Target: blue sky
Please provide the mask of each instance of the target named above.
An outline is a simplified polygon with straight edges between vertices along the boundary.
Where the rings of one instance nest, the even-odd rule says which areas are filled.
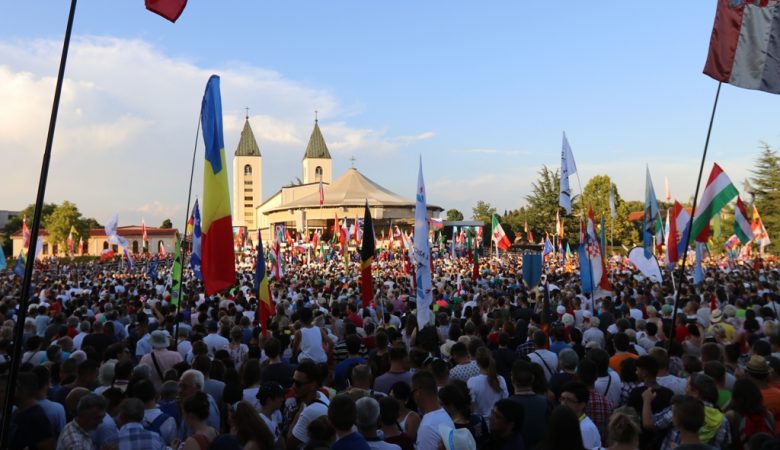
[[[659,197],[667,176],[673,196],[684,201],[691,197],[717,83],[702,74],[716,1],[595,3],[591,2],[376,2],[354,1],[324,2],[191,1],[176,25],[144,10],[141,0],[79,1],[46,200],[77,202],[84,214],[102,221],[119,212],[121,224],[139,223],[141,217],[154,226],[168,216],[178,225],[184,220],[189,167],[200,101],[209,73],[222,75],[227,154],[235,150],[246,106],[263,155],[265,197],[301,174],[300,162],[313,122],[313,110],[320,110],[320,125],[331,152],[337,177],[355,156],[357,168],[375,181],[412,199],[416,181],[418,155],[422,155],[429,202],[459,209],[469,216],[476,200],[486,200],[501,211],[522,206],[541,165],[559,166],[561,132],[566,130],[583,183],[596,174],[611,175],[624,199],[643,199],[645,163],[649,165]],[[0,157],[5,189],[0,192],[0,209],[17,209],[33,202],[69,1],[10,2],[0,18]],[[780,110],[780,99],[770,94],[723,86],[706,169],[716,160],[736,183],[748,176],[761,141],[780,146],[780,132],[772,125]],[[201,191],[199,156],[194,192]]]

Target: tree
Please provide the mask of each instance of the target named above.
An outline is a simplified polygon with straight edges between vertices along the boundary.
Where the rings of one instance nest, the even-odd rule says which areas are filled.
[[[479,200],[476,205],[472,209],[472,218],[475,220],[481,221],[487,224],[492,224],[492,216],[496,213],[496,209],[486,202]]]
[[[769,236],[773,240],[780,239],[780,158],[774,150],[767,144],[762,142],[762,151],[755,164],[755,168],[751,171],[754,175],[751,179],[753,190],[753,204],[758,210]]]
[[[532,185],[532,192],[525,197],[528,204],[524,209],[522,216],[523,224],[527,221],[529,227],[537,241],[546,233],[555,234],[555,227],[556,213],[559,209],[560,177],[557,170],[550,170],[545,164],[538,173],[539,177]],[[565,211],[561,211],[566,229],[565,235],[571,238],[575,228],[575,220],[568,220],[564,219]]]
[[[462,221],[464,217],[462,213],[458,210],[453,208],[454,209],[451,209],[447,210],[446,214],[447,218],[447,221]]]
[[[620,196],[616,186],[607,175],[597,175],[590,179],[584,188],[577,209],[586,211],[592,208],[594,213],[594,217],[598,227],[602,218],[605,220],[606,230],[605,236],[608,242],[613,238],[616,246],[621,244],[630,247],[635,241],[632,235],[634,227],[628,220],[628,216],[631,210],[624,206],[624,202]],[[614,189],[614,194],[616,214],[614,221],[611,220],[611,212],[609,204],[610,189]]]
[[[166,218],[162,223],[160,227],[160,228],[167,229],[171,229],[172,227],[172,223],[170,219]]]
[[[5,234],[10,237],[13,234],[22,229],[22,221],[26,215],[28,227],[31,226],[34,215],[35,204],[30,204],[23,210],[21,212],[18,217],[15,217],[9,220],[4,229]],[[42,211],[41,222],[42,224],[46,223],[47,218],[52,214],[57,207],[56,203],[44,203]]]
[[[79,235],[73,237],[77,244],[79,236],[88,235],[88,227],[85,221],[82,219],[81,214],[75,204],[66,200],[55,209],[45,222],[45,227],[49,235],[48,240],[53,244],[66,243],[71,227],[75,227]]]

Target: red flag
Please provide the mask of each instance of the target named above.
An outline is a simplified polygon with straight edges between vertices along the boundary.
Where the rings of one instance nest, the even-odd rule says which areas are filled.
[[[164,246],[163,242],[161,241],[159,244],[159,250],[158,252],[160,256],[164,258],[167,257],[167,253]]]
[[[181,15],[187,3],[187,0],[145,0],[146,8],[151,11],[174,23]]]

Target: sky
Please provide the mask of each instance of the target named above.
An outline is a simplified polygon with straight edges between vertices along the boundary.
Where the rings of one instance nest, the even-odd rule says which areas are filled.
[[[610,175],[623,199],[643,200],[645,167],[649,167],[658,197],[663,197],[666,177],[673,197],[686,202],[692,195],[718,82],[702,74],[717,1],[595,3],[578,1],[548,2],[492,1],[367,2],[358,0],[277,2],[249,0],[191,1],[175,25],[144,9],[142,0],[80,0],[77,8],[46,193],[46,202],[75,201],[83,214],[103,223],[118,213],[120,226],[144,222],[155,227],[168,217],[179,227],[184,222],[193,149],[197,151],[193,196],[202,194],[203,142],[195,139],[202,92],[211,73],[221,75],[226,154],[230,168],[248,106],[250,122],[263,155],[263,191],[265,198],[302,174],[301,161],[318,110],[320,127],[333,158],[334,180],[352,164],[375,182],[407,198],[413,199],[421,156],[429,203],[462,211],[467,218],[476,202],[483,199],[501,212],[522,207],[541,166],[559,168],[562,134],[565,130],[574,154],[582,187],[594,175]],[[35,201],[69,3],[65,0],[32,0],[4,4],[0,27],[0,208],[18,210]],[[723,85],[705,167],[704,179],[716,161],[740,188],[765,142],[780,147],[780,100],[775,95]],[[572,189],[579,191],[578,180],[571,179]]]

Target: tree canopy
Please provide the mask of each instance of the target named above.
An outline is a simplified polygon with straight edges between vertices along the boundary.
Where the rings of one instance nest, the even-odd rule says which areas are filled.
[[[462,213],[458,210],[453,208],[446,211],[447,222],[448,221],[462,221],[464,217]]]
[[[474,220],[478,220],[488,224],[492,223],[492,215],[496,213],[496,209],[486,202],[479,200],[476,205],[472,209],[472,217]]]
[[[766,143],[762,143],[762,151],[755,163],[755,167],[752,171],[753,177],[751,176],[753,204],[756,206],[771,240],[780,239],[780,158],[774,150]],[[753,213],[749,211],[749,215]]]

